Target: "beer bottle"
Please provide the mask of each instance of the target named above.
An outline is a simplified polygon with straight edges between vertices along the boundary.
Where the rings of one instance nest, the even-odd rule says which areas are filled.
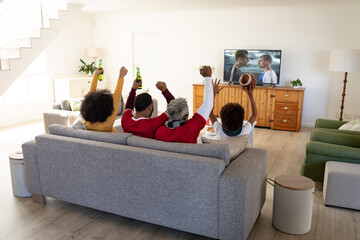
[[[137,73],[136,82],[138,82],[142,81],[142,79],[140,73],[140,69],[141,68],[137,67]],[[138,87],[138,89],[142,89],[142,85],[141,83]]]
[[[102,65],[102,59],[99,59],[99,70],[103,70]],[[102,73],[98,75],[98,80],[101,81],[103,80],[103,73]]]

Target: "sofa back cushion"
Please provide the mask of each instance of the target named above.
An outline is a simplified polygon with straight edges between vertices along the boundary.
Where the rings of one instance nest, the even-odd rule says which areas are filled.
[[[151,139],[136,136],[132,136],[127,139],[127,145],[132,146],[143,148],[153,149],[158,150],[171,152],[187,154],[215,158],[223,160],[225,162],[225,166],[229,164],[230,160],[230,152],[228,144],[201,144],[183,143],[167,142]]]
[[[119,133],[101,132],[97,132],[84,130],[76,129],[61,125],[55,124],[49,126],[49,133],[53,135],[65,136],[70,137],[84,139],[97,141],[111,143],[126,145],[127,141],[127,137],[128,138],[133,135],[129,133]]]
[[[247,147],[248,143],[249,135],[243,135],[239,136],[231,137],[224,139],[210,139],[203,136],[201,139],[203,143],[212,144],[226,144],[229,146],[230,154],[230,162],[239,156]]]

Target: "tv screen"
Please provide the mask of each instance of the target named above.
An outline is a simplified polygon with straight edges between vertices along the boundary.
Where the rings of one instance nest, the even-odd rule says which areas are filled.
[[[275,84],[279,84],[280,80],[281,53],[281,50],[259,50],[237,49],[224,49],[224,82],[231,82],[235,84],[239,84],[239,79],[242,73],[251,73],[255,76],[258,85]],[[236,65],[236,54],[237,50],[240,57],[240,59]],[[246,65],[246,50],[248,54],[247,56],[248,60]]]

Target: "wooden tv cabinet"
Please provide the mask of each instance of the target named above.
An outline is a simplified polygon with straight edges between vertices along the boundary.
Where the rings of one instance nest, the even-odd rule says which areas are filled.
[[[267,127],[273,129],[293,131],[300,131],[301,127],[301,123],[303,106],[303,100],[305,88],[281,87],[273,87],[257,86],[254,91],[254,96],[258,111],[257,122],[256,126]],[[216,98],[214,104],[214,114],[220,116],[220,109],[227,103],[233,102],[241,104],[244,108],[245,112],[245,120],[250,116],[251,110],[250,103],[247,95],[239,85],[234,85],[220,84],[224,88]],[[201,106],[203,100],[204,86],[203,84],[193,84],[193,112],[195,113],[197,109]]]

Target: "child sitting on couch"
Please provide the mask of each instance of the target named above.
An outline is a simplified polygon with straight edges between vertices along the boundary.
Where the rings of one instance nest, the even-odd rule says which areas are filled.
[[[242,88],[248,94],[250,101],[252,111],[252,115],[249,118],[245,124],[243,124],[244,118],[244,109],[240,104],[236,103],[228,103],[221,108],[220,114],[221,122],[220,124],[213,112],[211,112],[209,117],[214,127],[215,133],[218,138],[223,139],[230,137],[250,134],[252,128],[254,124],[255,120],[257,116],[257,109],[253,94],[254,87],[248,88]],[[214,91],[214,96],[219,93]]]

